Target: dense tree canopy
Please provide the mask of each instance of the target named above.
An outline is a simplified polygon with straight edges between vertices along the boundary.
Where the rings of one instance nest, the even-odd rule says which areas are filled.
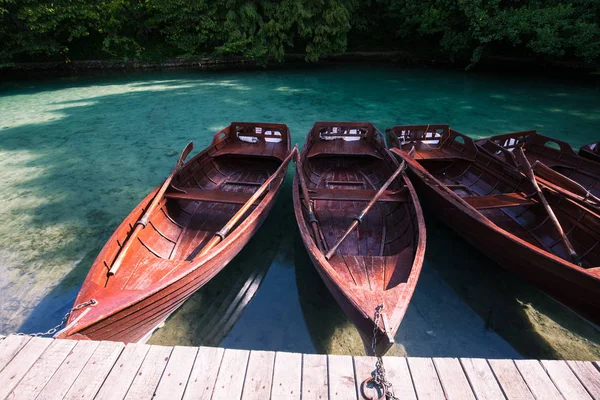
[[[473,63],[490,54],[597,62],[600,54],[600,0],[574,0],[567,2],[556,0],[226,0],[0,0],[0,62],[105,58],[152,59],[206,55],[241,55],[261,62],[270,59],[281,61],[286,53],[305,53],[307,60],[314,61],[324,54],[335,54],[350,50],[408,50],[418,53],[433,54]]]

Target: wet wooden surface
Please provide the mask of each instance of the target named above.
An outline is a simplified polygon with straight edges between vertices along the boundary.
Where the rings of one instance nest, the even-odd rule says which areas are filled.
[[[171,347],[107,342],[58,340],[11,335],[0,339],[0,399],[150,399],[157,398],[180,399],[267,399],[363,399],[361,384],[374,370],[376,358],[225,349],[205,347]],[[388,379],[401,399],[589,399],[600,400],[600,363],[579,361],[497,360],[457,358],[415,358],[383,357]],[[373,389],[366,386],[367,395],[374,395]]]

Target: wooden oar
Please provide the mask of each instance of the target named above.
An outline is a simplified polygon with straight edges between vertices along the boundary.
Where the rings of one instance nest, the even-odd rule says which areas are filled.
[[[228,235],[230,231],[245,214],[260,196],[268,189],[270,184],[287,166],[297,152],[297,145],[296,145],[278,168],[257,190],[250,198],[236,213],[222,229],[216,233],[213,237],[198,254],[198,257],[202,256],[212,249],[223,240]]]
[[[550,219],[554,225],[570,255],[572,262],[579,265],[579,258],[572,245],[563,230],[561,225],[545,197],[536,180],[534,172],[521,147],[518,147],[512,152],[518,160],[519,164],[524,170],[525,175],[529,178],[537,193],[539,198],[545,209]]]
[[[176,165],[170,175],[168,176],[148,207],[141,218],[137,221],[131,234],[127,237],[116,258],[108,272],[108,276],[111,276],[115,274],[121,265],[130,247],[135,241],[140,231],[145,228],[154,210],[160,202],[164,194],[176,173],[183,164],[188,155],[193,149],[193,143],[191,142],[184,148]]]
[[[302,162],[299,153],[296,154],[295,160],[297,172],[298,177],[303,196],[306,203],[307,210],[309,222],[312,229],[316,244],[319,249],[323,254],[324,250],[319,233],[319,223],[314,213],[313,203],[310,198],[307,186],[304,175],[302,171]]]
[[[361,222],[365,215],[370,211],[377,201],[384,193],[390,185],[405,168],[406,161],[402,161],[401,165],[399,167],[390,177],[384,184],[377,192],[364,209],[355,217],[353,221],[342,236],[330,249],[326,254],[325,257],[328,261],[332,257],[335,252],[340,245]]]
[[[600,206],[600,199],[580,184],[574,181],[568,177],[554,170],[538,160],[536,160],[533,166],[533,169],[536,174],[542,178],[554,184],[563,189],[565,189],[575,194],[580,196],[585,200],[593,202],[596,207]]]

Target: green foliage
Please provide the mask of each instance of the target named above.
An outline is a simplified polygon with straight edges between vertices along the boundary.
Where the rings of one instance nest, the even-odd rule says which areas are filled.
[[[350,48],[400,49],[440,54],[451,59],[469,60],[473,64],[489,54],[528,56],[596,62],[600,55],[600,1],[592,0],[422,0],[0,0],[0,62],[98,57],[115,57],[127,59],[162,57],[191,57],[201,55],[239,55],[263,63],[269,60],[283,61],[285,53],[305,53],[307,61],[316,61],[324,54],[339,54]]]

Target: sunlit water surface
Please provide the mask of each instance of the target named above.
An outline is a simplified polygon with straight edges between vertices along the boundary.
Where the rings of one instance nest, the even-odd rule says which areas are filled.
[[[159,184],[170,171],[182,147],[192,139],[197,151],[208,145],[214,133],[232,121],[269,121],[289,124],[294,142],[302,143],[314,120],[371,121],[382,130],[395,124],[448,123],[458,131],[478,137],[511,131],[533,129],[570,142],[575,148],[599,138],[600,107],[597,87],[539,79],[485,76],[457,72],[360,65],[297,70],[214,72],[172,72],[11,82],[0,84],[0,323],[0,333],[40,331],[55,325],[70,307],[93,259],[117,225],[151,188]],[[425,264],[416,292],[391,353],[428,356],[515,357],[523,356],[593,358],[600,356],[598,331],[553,301],[488,260],[427,213],[428,244]],[[328,293],[307,257],[296,227],[291,207],[291,170],[272,214],[248,246],[212,281],[197,293],[151,339],[151,343],[209,345],[254,349],[363,354],[359,336]]]

